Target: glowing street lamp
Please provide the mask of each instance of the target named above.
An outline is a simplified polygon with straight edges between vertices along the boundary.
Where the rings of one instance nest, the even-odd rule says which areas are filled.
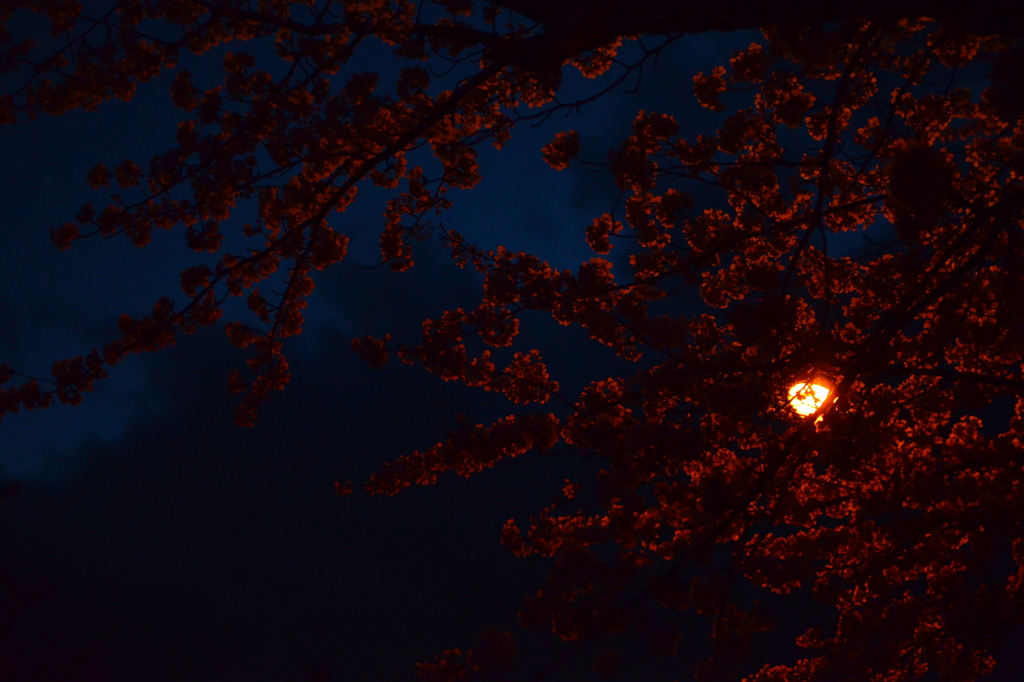
[[[832,382],[823,378],[818,378],[808,382],[799,382],[791,386],[788,393],[790,406],[800,417],[805,417],[817,411],[828,397],[832,389]]]

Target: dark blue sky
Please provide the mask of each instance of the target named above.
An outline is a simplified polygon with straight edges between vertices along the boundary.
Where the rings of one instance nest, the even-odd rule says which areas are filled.
[[[17,576],[54,582],[60,590],[28,611],[12,640],[36,649],[48,641],[61,656],[98,645],[115,681],[304,680],[319,664],[330,663],[336,680],[412,680],[414,663],[447,648],[471,646],[479,632],[492,625],[513,630],[523,596],[540,586],[547,565],[541,560],[516,560],[497,544],[501,524],[511,516],[523,521],[551,499],[565,477],[585,471],[588,465],[547,459],[501,467],[471,479],[446,478],[434,487],[407,490],[395,498],[336,497],[334,480],[363,482],[381,463],[438,442],[460,411],[483,423],[510,412],[495,396],[445,383],[419,368],[392,363],[379,372],[367,368],[348,348],[352,335],[389,332],[409,340],[425,317],[479,300],[478,281],[429,244],[421,244],[410,273],[369,272],[338,266],[319,277],[304,334],[289,345],[294,379],[265,405],[254,430],[234,427],[225,375],[244,360],[218,329],[182,338],[172,350],[123,362],[81,405],[8,416],[0,426],[0,477],[24,481],[24,489],[0,508],[4,529],[0,558]],[[169,103],[166,78],[141,87],[135,101],[106,103],[100,110],[27,121],[0,129],[0,357],[22,371],[44,376],[53,360],[86,352],[114,336],[119,313],[144,314],[161,294],[181,298],[177,273],[195,260],[180,232],[162,233],[143,251],[122,240],[87,240],[59,253],[49,240],[48,229],[69,220],[83,202],[104,203],[104,194],[89,190],[84,174],[96,161],[145,160],[172,145],[178,112]],[[689,134],[713,130],[714,118],[695,104],[690,81],[758,38],[759,34],[691,36],[668,50],[635,95],[611,94],[568,120],[558,115],[539,128],[518,127],[505,150],[481,154],[483,180],[475,190],[452,194],[456,205],[442,220],[479,244],[533,252],[563,268],[590,257],[582,229],[615,202],[616,191],[609,178],[578,167],[556,174],[542,162],[539,148],[563,128],[580,130],[586,157],[599,160],[625,136],[638,108],[673,113]],[[588,380],[619,374],[629,368],[580,332],[534,316],[526,320],[524,341],[538,345],[570,397]],[[353,238],[351,259],[371,264],[378,256],[379,203],[371,192],[336,223]],[[623,660],[631,679],[690,679],[692,662],[707,654],[701,647],[672,661],[653,658],[634,645]],[[584,660],[551,679],[579,679],[590,663]],[[524,642],[527,664],[546,660],[537,643]]]
[[[26,487],[5,505],[2,559],[18,576],[55,582],[60,590],[28,611],[14,639],[32,648],[47,640],[64,653],[99,645],[115,680],[301,680],[323,662],[332,664],[336,679],[411,680],[414,663],[447,648],[472,645],[480,631],[494,624],[512,630],[523,597],[540,586],[545,562],[515,559],[498,545],[499,528],[510,516],[526,521],[583,465],[576,462],[531,461],[388,498],[336,497],[334,480],[362,482],[383,462],[438,442],[460,411],[483,423],[510,412],[495,396],[445,383],[419,368],[393,363],[380,371],[369,370],[348,348],[351,335],[388,332],[409,340],[425,317],[479,301],[479,282],[431,244],[421,244],[410,273],[369,272],[338,266],[319,277],[304,334],[289,345],[294,380],[264,407],[254,430],[233,426],[226,372],[244,361],[217,330],[182,338],[172,350],[122,363],[81,405],[10,416],[0,426],[0,471]],[[145,160],[172,145],[178,112],[170,106],[166,79],[142,86],[133,102],[110,101],[97,111],[33,120],[0,129],[4,163],[0,169],[0,356],[22,371],[45,376],[52,360],[85,352],[114,336],[119,313],[143,314],[161,294],[178,296],[178,272],[194,260],[180,233],[161,233],[141,251],[122,240],[88,240],[60,253],[50,243],[48,229],[68,221],[86,200],[104,206],[104,194],[90,190],[84,174],[96,161]],[[562,268],[590,257],[582,228],[614,203],[617,191],[609,178],[577,168],[558,174],[541,161],[540,149],[559,129],[576,128],[584,136],[584,155],[598,160],[625,136],[638,108],[670,111],[686,125],[713,123],[692,99],[691,75],[722,62],[757,35],[692,37],[675,46],[645,78],[640,95],[612,94],[567,120],[559,114],[537,130],[521,125],[504,150],[481,153],[483,180],[473,191],[454,193],[455,206],[442,220],[482,246],[532,251]],[[542,350],[569,396],[585,382],[629,369],[582,333],[534,316],[524,331]],[[379,198],[368,192],[337,224],[353,238],[351,260],[374,263],[381,220]],[[188,64],[200,80],[216,78],[216,59]]]

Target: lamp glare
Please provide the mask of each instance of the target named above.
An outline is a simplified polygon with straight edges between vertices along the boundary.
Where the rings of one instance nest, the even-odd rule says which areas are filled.
[[[793,385],[789,390],[789,402],[794,411],[801,416],[807,416],[818,410],[831,392],[829,387],[816,383],[801,382]]]

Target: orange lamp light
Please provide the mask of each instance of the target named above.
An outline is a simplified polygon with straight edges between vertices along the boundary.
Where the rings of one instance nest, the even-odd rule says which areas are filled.
[[[832,389],[831,383],[821,379],[817,379],[810,382],[799,382],[790,387],[788,394],[790,407],[799,415],[804,417],[813,413],[822,405],[829,395]]]

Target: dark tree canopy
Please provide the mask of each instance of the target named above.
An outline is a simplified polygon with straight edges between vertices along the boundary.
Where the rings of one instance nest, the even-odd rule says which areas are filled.
[[[605,41],[621,36],[757,29],[766,25],[797,27],[864,19],[893,22],[909,17],[926,17],[953,24],[976,33],[1019,37],[1023,26],[1020,18],[1007,12],[1004,4],[987,0],[971,4],[949,0],[837,0],[829,3],[812,0],[790,0],[786,2],[770,2],[763,0],[731,0],[715,3],[688,3],[669,0],[502,0],[494,4],[514,11],[545,27],[553,42],[567,38],[578,45],[586,40]]]
[[[390,192],[380,231],[380,264],[399,272],[414,266],[417,241],[436,240],[484,279],[479,305],[425,320],[420,339],[355,338],[351,347],[374,366],[396,358],[530,407],[490,425],[461,423],[445,441],[383,465],[365,489],[389,496],[453,470],[464,477],[535,449],[556,457],[598,456],[603,467],[594,480],[569,481],[552,505],[525,522],[508,521],[500,537],[511,552],[552,557],[549,583],[522,608],[523,627],[549,632],[576,647],[636,626],[666,655],[679,650],[679,622],[695,614],[709,618],[714,653],[696,673],[701,680],[732,679],[749,668],[751,681],[973,679],[991,670],[998,635],[1022,620],[1024,565],[1024,125],[1017,26],[994,4],[968,16],[963,3],[706,3],[685,13],[677,2],[474,2],[126,0],[96,13],[74,1],[4,3],[5,22],[31,10],[50,20],[51,37],[1,34],[3,72],[21,83],[0,98],[0,120],[94,108],[111,98],[131,98],[137,84],[173,69],[172,102],[190,116],[178,126],[177,146],[149,160],[96,165],[87,178],[95,189],[118,186],[106,207],[88,205],[51,235],[61,249],[93,235],[147,245],[155,229],[180,231],[201,260],[181,272],[181,294],[160,299],[147,315],[119,319],[120,337],[85,356],[58,361],[45,382],[0,364],[0,414],[73,402],[129,354],[166,348],[182,333],[221,323],[228,297],[245,297],[249,316],[223,324],[231,344],[251,350],[247,368],[230,370],[239,425],[252,425],[261,402],[290,379],[284,340],[299,333],[318,272],[348,262],[344,213],[368,184]],[[471,189],[479,182],[478,147],[504,145],[515,125],[588,104],[559,98],[563,72],[574,69],[593,82],[593,99],[619,86],[685,32],[764,27],[764,38],[692,82],[699,104],[726,115],[719,130],[687,138],[671,112],[639,111],[630,135],[601,162],[580,159],[580,135],[563,129],[539,153],[556,170],[587,162],[612,174],[621,194],[583,233],[595,256],[571,272],[499,245],[474,245],[436,220],[450,207],[449,189]],[[519,344],[520,320],[528,310],[547,313],[561,325],[577,325],[625,359],[655,358],[635,374],[593,382],[578,395],[565,395],[538,351]],[[774,627],[770,611],[735,598],[740,583],[781,595],[807,588],[836,615],[830,629],[802,633],[799,660],[744,662],[754,637]],[[423,680],[501,679],[515,652],[512,634],[491,630],[471,652],[453,648],[419,667]],[[200,55],[228,43],[221,85],[201,91],[178,62],[184,50]],[[348,68],[375,41],[391,48],[397,80]],[[804,417],[795,412],[788,391],[817,382],[830,390]],[[628,277],[616,272],[607,256],[614,247],[632,249]],[[263,64],[245,44],[272,40],[279,62]],[[257,205],[258,219],[241,227],[230,218],[245,203]],[[617,660],[612,648],[597,657],[595,670],[613,676]],[[227,252],[224,233],[244,232],[248,250]],[[696,289],[703,304],[681,313],[675,299]],[[872,243],[851,256],[843,245],[862,235]],[[1015,406],[1010,419],[993,419],[996,404]]]

